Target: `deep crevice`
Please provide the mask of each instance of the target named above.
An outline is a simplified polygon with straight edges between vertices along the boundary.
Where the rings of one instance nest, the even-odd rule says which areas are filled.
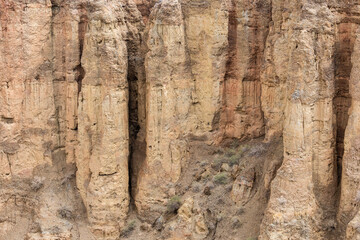
[[[348,111],[351,105],[351,96],[349,90],[349,84],[350,76],[352,68],[351,57],[353,51],[355,36],[354,28],[352,23],[340,23],[338,27],[338,38],[335,47],[335,92],[333,101],[333,105],[334,111],[336,115],[336,123],[335,134],[336,138],[335,153],[335,158],[337,163],[338,185],[340,186],[341,179],[342,165],[342,160],[344,152],[344,142],[345,132],[347,125],[349,116]]]
[[[337,180],[336,205],[336,209],[339,209],[341,192],[342,166],[344,151],[344,144],[345,132],[348,122],[349,116],[348,111],[351,106],[352,98],[349,91],[350,77],[352,69],[352,64],[351,59],[354,47],[354,43],[356,38],[356,34],[357,24],[346,21],[338,23],[337,30],[337,37],[335,47],[334,65],[335,67],[335,90],[333,102],[333,108],[336,115],[336,125],[334,131],[335,137],[335,158],[337,169]],[[336,234],[343,235],[346,226],[340,221]]]
[[[7,124],[11,124],[14,123],[14,118],[12,117],[1,116],[1,121]]]
[[[73,71],[77,74],[76,75],[75,79],[78,85],[78,95],[81,91],[82,83],[83,78],[84,80],[85,75],[85,71],[81,64],[77,65]]]
[[[80,21],[78,25],[78,30],[79,50],[79,64],[74,70],[76,73],[76,81],[78,84],[78,93],[80,93],[81,92],[82,82],[85,76],[85,71],[81,63],[84,45],[85,34],[87,29],[88,23],[88,18],[86,13],[86,9],[82,4],[80,11],[82,14],[80,18]]]
[[[137,135],[140,129],[140,126],[138,120],[138,95],[137,82],[137,78],[133,69],[129,67],[128,77],[129,91],[129,100],[128,104],[129,118],[129,158],[128,165],[129,183],[130,205],[132,207],[134,207],[134,199],[132,193],[132,189],[134,184],[132,184],[134,180],[134,168],[132,159],[134,158],[134,151],[135,153]]]
[[[138,56],[140,51],[139,46],[136,45],[141,43],[140,42],[132,41],[127,41],[128,61],[128,70],[127,75],[129,96],[128,103],[128,116],[129,138],[129,156],[128,163],[129,185],[130,204],[130,208],[135,209],[135,205],[133,193],[133,189],[135,186],[137,181],[135,161],[136,155],[140,148],[138,141],[138,134],[140,130],[139,113],[139,77],[138,79],[139,64],[142,64]]]

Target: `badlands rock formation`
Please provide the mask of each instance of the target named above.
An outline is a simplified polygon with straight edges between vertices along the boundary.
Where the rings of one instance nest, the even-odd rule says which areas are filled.
[[[354,0],[5,0],[0,1],[0,239],[18,240],[77,239],[83,240],[148,239],[339,239],[360,240],[360,84],[360,1]]]

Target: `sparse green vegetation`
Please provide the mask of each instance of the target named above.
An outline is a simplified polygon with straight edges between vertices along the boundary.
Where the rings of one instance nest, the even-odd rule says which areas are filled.
[[[249,150],[250,148],[250,146],[246,144],[242,145],[241,145],[238,150],[240,152],[242,153],[240,154],[243,154]]]
[[[176,195],[174,196],[168,201],[167,206],[167,211],[172,213],[176,213],[179,208],[180,208],[181,204],[181,198],[178,196]]]
[[[231,167],[239,163],[239,159],[240,161],[241,155],[240,157],[237,153],[236,155],[234,155],[230,157],[228,162]]]
[[[222,156],[221,156],[217,158],[216,158],[213,163],[212,166],[213,169],[217,171],[219,171],[221,167],[222,164],[228,161],[227,160],[227,159]]]
[[[218,184],[224,184],[228,183],[228,175],[226,173],[222,172],[223,173],[220,173],[214,176],[214,182]]]
[[[225,150],[224,149],[224,154],[220,156],[215,159],[212,165],[213,168],[218,171],[223,163],[227,163],[231,167],[238,164],[241,158],[244,154],[246,152],[251,148],[249,146],[245,144],[240,146],[235,149],[229,148]]]
[[[225,156],[227,157],[231,157],[237,154],[237,153],[236,149],[228,149],[230,150],[226,151]]]

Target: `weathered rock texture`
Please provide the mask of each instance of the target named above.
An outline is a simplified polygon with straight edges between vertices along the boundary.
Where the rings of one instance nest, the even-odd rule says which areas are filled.
[[[186,160],[187,143],[184,136],[188,131],[188,122],[190,118],[189,113],[191,105],[191,101],[192,81],[190,72],[186,71],[186,66],[189,65],[185,47],[185,36],[183,19],[180,2],[164,0],[161,4],[157,4],[152,12],[146,32],[146,41],[148,49],[145,60],[146,80],[146,158],[140,169],[135,197],[136,205],[140,213],[149,210],[154,210],[159,203],[164,202],[169,196],[167,192],[169,188],[168,184],[174,183],[179,179],[181,172],[181,163]],[[168,100],[173,98],[173,102]]]
[[[74,178],[76,164],[76,186],[81,197],[74,202],[64,202],[63,196],[52,196],[57,201],[49,206],[56,215],[56,202],[68,208],[83,203],[92,232],[98,239],[116,239],[127,215],[130,199],[128,189],[129,176],[128,167],[129,147],[128,94],[128,42],[135,41],[140,37],[141,16],[133,2],[121,1],[30,1],[1,1],[1,59],[2,63],[1,108],[1,152],[2,180],[17,178],[21,181],[44,175],[41,171],[35,172],[37,168],[55,168],[59,177]],[[44,233],[48,224],[40,221],[48,221],[45,216],[39,216],[41,233],[37,238],[50,239]],[[73,233],[53,233],[53,237],[66,235],[66,239],[76,238]],[[2,234],[9,229],[5,224]],[[75,214],[77,209],[67,209]],[[50,190],[44,189],[45,195]],[[68,174],[67,168],[72,168]]]
[[[344,139],[344,130],[354,127],[348,124],[348,108],[353,105],[351,90],[349,93],[349,82],[353,73],[352,62],[357,53],[353,49],[357,26],[357,18],[353,16],[356,4],[343,3],[302,1],[287,3],[285,7],[283,1],[272,2],[274,23],[269,32],[269,53],[265,60],[266,67],[263,74],[263,99],[265,119],[270,117],[266,127],[268,140],[283,133],[284,145],[284,162],[272,184],[271,196],[266,214],[262,224],[261,239],[338,239],[344,237],[344,229],[353,216],[350,209],[343,211],[355,197],[345,196],[350,191],[354,194],[354,186],[347,182],[349,168],[345,149],[350,148],[354,141],[347,143],[347,134]],[[356,130],[350,130],[349,135],[356,134]],[[276,104],[275,111],[270,109]],[[350,120],[354,113],[350,112]],[[338,205],[339,212],[335,213]],[[341,188],[337,187],[341,181]],[[335,218],[337,214],[339,223]]]
[[[271,18],[271,1],[248,1],[232,0],[229,11],[228,42],[228,57],[226,65],[226,73],[223,85],[223,107],[221,117],[221,126],[226,137],[239,138],[241,139],[258,137],[264,135],[264,122],[263,113],[261,107],[261,89],[260,76],[264,55],[265,42],[268,35],[269,25]]]
[[[127,237],[132,228],[127,219],[135,216],[143,222],[147,236],[137,235],[134,239],[237,239],[236,230],[242,228],[236,213],[238,207],[256,206],[246,216],[260,239],[360,239],[360,170],[359,163],[360,135],[359,114],[360,1],[310,0],[84,0],[0,0],[0,239],[116,239]],[[212,200],[212,174],[215,184],[230,184],[219,195],[229,196],[223,212],[235,215],[227,222],[216,204],[224,204],[223,200],[201,201],[195,196],[201,188],[191,181],[205,184],[204,195]],[[248,144],[224,154],[229,163],[209,160],[210,149],[233,144],[245,140]],[[186,196],[185,203],[173,202],[177,194]],[[254,144],[253,139],[262,137],[265,145]],[[283,149],[283,163],[275,150],[268,149]],[[227,231],[230,221],[235,231]],[[238,160],[243,159],[248,165],[241,165]],[[240,237],[247,236],[244,229]]]
[[[145,32],[147,51],[145,59],[146,85],[146,124],[145,128],[146,134],[146,158],[139,167],[138,177],[134,196],[136,205],[140,213],[151,211],[151,214],[147,213],[149,218],[157,217],[156,210],[162,206],[171,195],[175,194],[174,185],[180,177],[182,169],[188,158],[188,142],[187,138],[189,134],[202,135],[213,129],[214,118],[220,106],[220,81],[223,77],[225,64],[226,36],[221,24],[227,24],[226,7],[221,1],[210,1],[206,3],[182,2],[165,0],[155,5]],[[214,20],[217,14],[219,22],[199,25],[194,23],[198,21],[205,22]],[[199,45],[200,40],[207,42]]]

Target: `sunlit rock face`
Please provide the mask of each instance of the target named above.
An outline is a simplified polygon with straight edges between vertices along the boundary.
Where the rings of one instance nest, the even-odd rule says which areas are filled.
[[[254,232],[259,239],[359,239],[360,168],[359,163],[360,135],[358,89],[360,45],[358,25],[360,10],[358,1],[308,0],[200,0],[0,0],[0,239],[101,239],[112,240],[125,238],[148,239],[238,239],[236,233],[226,230],[227,225],[222,223],[224,216],[213,216],[216,209],[223,208],[235,213],[238,206],[246,207],[257,201],[260,207]],[[216,158],[229,145],[243,143],[241,153],[230,153],[231,161],[214,168]],[[227,178],[222,189],[230,205],[210,199],[220,188],[216,183],[221,176]],[[253,159],[247,166],[237,165],[238,158]],[[274,155],[270,147],[282,148],[281,157]],[[130,223],[135,217],[140,225],[136,227]],[[209,198],[207,208],[200,199]],[[232,229],[241,229],[241,224],[233,224]],[[178,195],[184,196],[183,201],[176,202]],[[261,141],[265,150],[253,141]],[[200,191],[191,190],[197,183]],[[255,200],[260,191],[263,197]]]

